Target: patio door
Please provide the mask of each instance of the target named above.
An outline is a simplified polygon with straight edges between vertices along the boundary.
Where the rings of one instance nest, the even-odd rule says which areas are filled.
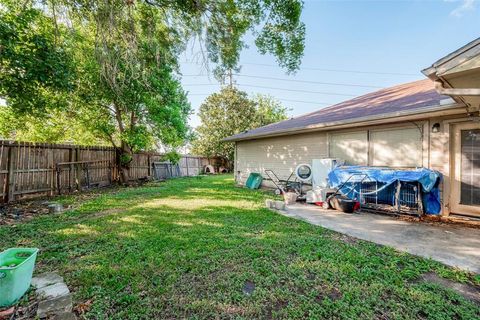
[[[466,123],[460,124],[454,126],[453,155],[451,206],[451,211],[454,213],[477,216],[480,216],[480,123]]]

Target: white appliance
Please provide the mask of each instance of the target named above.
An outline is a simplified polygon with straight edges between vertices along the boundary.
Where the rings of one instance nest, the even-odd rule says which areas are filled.
[[[295,174],[298,180],[299,180],[302,182],[310,182],[310,181],[312,178],[312,169],[311,165],[307,164],[300,164],[296,167],[295,172]]]
[[[322,159],[312,159],[312,190],[316,190],[318,188],[328,188],[328,176],[329,172],[333,170],[335,167],[340,166],[344,164],[344,160],[336,158],[326,158]]]

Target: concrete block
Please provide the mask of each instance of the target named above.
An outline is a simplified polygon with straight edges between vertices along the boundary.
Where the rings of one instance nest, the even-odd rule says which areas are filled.
[[[64,282],[64,279],[59,275],[55,273],[50,272],[48,273],[44,273],[32,278],[32,280],[31,284],[37,289],[43,288],[50,285]]]
[[[59,315],[65,313],[71,313],[73,308],[72,299],[71,293],[66,295],[60,296],[56,298],[41,300],[38,304],[37,312],[37,316],[40,318],[53,317],[51,316]]]
[[[297,200],[297,194],[293,192],[287,192],[284,194],[284,198],[285,204],[289,205],[290,204],[294,204]]]
[[[37,296],[38,294],[39,299],[44,300],[53,299],[64,296],[69,294],[70,292],[68,288],[65,283],[61,282],[63,283],[58,283],[43,287],[36,290]]]
[[[269,209],[274,207],[274,201],[270,199],[266,199],[268,200],[265,200],[265,204],[266,208],[270,208]]]
[[[63,211],[64,209],[63,205],[59,203],[52,203],[48,205],[48,210],[49,208],[50,213],[59,213]]]
[[[60,312],[62,313],[58,313],[51,317],[50,319],[55,320],[76,320],[77,318],[74,313],[70,312]]]
[[[285,203],[282,201],[275,201],[275,209],[280,210],[285,210]]]

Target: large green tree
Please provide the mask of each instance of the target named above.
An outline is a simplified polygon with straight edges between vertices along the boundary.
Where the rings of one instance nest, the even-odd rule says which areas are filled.
[[[295,71],[299,66],[304,47],[304,26],[300,19],[302,4],[301,0],[181,0],[177,1],[163,0],[67,0],[45,1],[40,10],[37,1],[27,0],[19,3],[9,0],[1,0],[2,15],[8,15],[0,45],[15,49],[2,64],[7,80],[12,78],[29,89],[14,91],[15,84],[0,88],[0,96],[6,99],[13,112],[20,112],[28,109],[37,113],[54,111],[49,97],[62,97],[58,101],[67,115],[79,119],[95,133],[109,141],[119,149],[123,179],[126,180],[132,152],[149,148],[157,141],[170,146],[179,145],[188,133],[187,119],[191,108],[180,85],[178,68],[179,57],[193,39],[197,40],[205,57],[215,65],[215,74],[220,77],[226,70],[237,70],[241,51],[246,45],[243,39],[246,33],[254,34],[256,47],[262,54],[271,53],[276,57],[279,64],[289,72]],[[19,72],[10,66],[19,57],[23,57],[21,48],[28,40],[36,46],[37,32],[44,40],[42,50],[48,53],[46,60],[35,51],[25,58]],[[36,18],[26,22],[16,21],[26,9]],[[37,93],[53,92],[41,103],[33,97]],[[10,37],[8,32],[17,29],[17,23],[25,36]],[[33,71],[40,74],[36,77],[21,77]],[[37,69],[40,60],[48,62],[44,68]]]
[[[284,120],[287,118],[287,114],[290,109],[282,105],[279,100],[274,97],[270,95],[262,94],[255,94],[252,98],[256,105],[257,109],[257,120],[253,127],[259,127]]]
[[[261,95],[257,95],[251,100],[245,92],[232,87],[225,87],[219,93],[215,93],[209,96],[199,108],[199,116],[201,123],[196,130],[196,136],[192,143],[192,153],[212,157],[217,157],[226,160],[229,164],[233,161],[235,147],[234,143],[221,141],[226,137],[268,124],[282,120],[287,118],[287,108],[283,107],[279,102],[272,97]]]
[[[74,87],[75,72],[72,57],[67,43],[70,39],[66,37],[56,37],[60,32],[64,32],[63,26],[56,27],[55,23],[40,10],[29,6],[21,6],[14,1],[2,0],[0,4],[0,98],[5,99],[8,106],[12,107],[16,111],[38,115],[42,113],[49,107],[64,108],[67,103],[67,93],[73,91]]]

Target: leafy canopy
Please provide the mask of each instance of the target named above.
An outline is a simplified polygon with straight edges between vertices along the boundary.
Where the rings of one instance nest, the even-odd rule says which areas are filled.
[[[179,80],[179,58],[193,40],[200,45],[203,55],[215,65],[215,73],[219,78],[227,70],[237,70],[241,51],[246,47],[244,35],[252,34],[259,52],[273,54],[280,65],[289,73],[298,69],[303,52],[305,28],[300,18],[303,3],[299,0],[185,0],[173,1],[167,0],[125,1],[75,0],[44,1],[41,7],[34,1],[15,2],[10,0],[0,0],[1,5],[0,40],[1,54],[0,97],[6,99],[9,109],[7,113],[41,116],[52,121],[52,128],[57,126],[55,121],[69,118],[91,134],[118,147],[122,154],[122,165],[128,166],[131,151],[150,149],[159,143],[173,147],[180,145],[189,134],[187,122],[191,109]],[[240,94],[238,105],[244,104]]]
[[[226,137],[268,124],[286,119],[288,109],[284,107],[277,101],[273,98],[269,96],[258,95],[251,99],[244,92],[232,87],[225,87],[220,92],[210,95],[200,107],[199,111],[199,115],[201,122],[200,126],[196,129],[197,136],[192,145],[192,152],[196,154],[212,157],[219,157],[231,161],[234,159],[234,143],[221,141]]]
[[[60,39],[55,36],[59,32],[63,32],[64,28],[60,26],[56,28],[51,19],[43,14],[40,10],[30,7],[20,8],[12,1],[2,1],[0,8],[0,97],[6,100],[7,104],[17,111],[39,114],[49,107],[64,108],[66,103],[66,97],[63,93],[72,91],[74,87],[73,82],[75,75],[72,58],[68,51],[67,43],[70,39],[66,37]]]

